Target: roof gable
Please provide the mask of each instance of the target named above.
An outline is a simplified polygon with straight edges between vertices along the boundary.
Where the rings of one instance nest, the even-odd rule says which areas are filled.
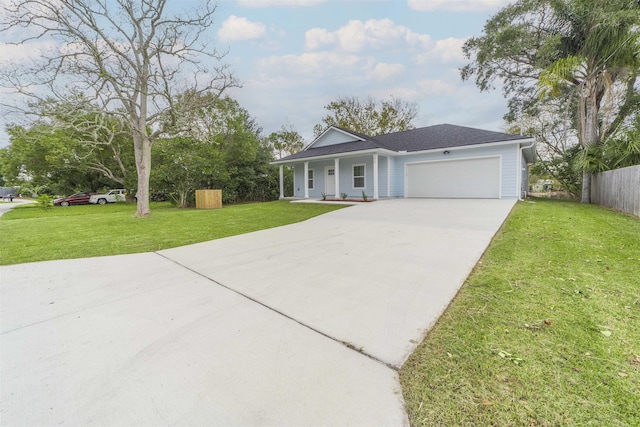
[[[333,126],[332,126],[327,129],[319,136],[307,147],[304,149],[325,147],[331,145],[332,145],[365,140],[368,137]]]

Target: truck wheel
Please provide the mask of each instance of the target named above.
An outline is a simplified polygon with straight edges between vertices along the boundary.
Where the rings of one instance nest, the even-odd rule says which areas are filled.
[[[102,198],[101,197],[98,201],[98,204],[103,205],[105,205],[107,203],[106,199]]]
[[[67,201],[64,201],[60,203],[60,205],[66,207],[70,205],[71,204]]]

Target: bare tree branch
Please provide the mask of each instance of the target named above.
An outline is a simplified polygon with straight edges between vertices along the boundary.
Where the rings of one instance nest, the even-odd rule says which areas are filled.
[[[217,51],[204,37],[206,31],[212,24],[217,7],[207,0],[200,9],[177,15],[167,13],[167,0],[13,0],[0,22],[0,32],[18,28],[28,30],[28,35],[15,43],[26,45],[31,41],[44,39],[56,41],[59,49],[47,53],[33,64],[20,64],[0,70],[0,85],[5,87],[36,102],[42,102],[48,97],[54,97],[59,104],[73,104],[80,93],[100,110],[121,120],[131,137],[135,152],[138,177],[138,216],[149,215],[148,196],[151,145],[167,131],[167,117],[175,117],[189,111],[189,106],[182,104],[178,110],[173,99],[189,87],[197,93],[215,93],[219,98],[228,88],[240,85],[225,65],[219,65],[226,53]]]

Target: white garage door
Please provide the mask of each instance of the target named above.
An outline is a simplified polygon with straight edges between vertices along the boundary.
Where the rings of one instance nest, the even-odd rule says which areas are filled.
[[[406,170],[405,193],[407,197],[446,198],[500,198],[500,157],[489,157],[489,158],[454,160],[407,164]]]

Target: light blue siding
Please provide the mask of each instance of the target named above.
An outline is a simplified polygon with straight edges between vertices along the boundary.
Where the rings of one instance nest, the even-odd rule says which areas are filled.
[[[343,159],[340,162],[340,191],[346,193],[349,198],[361,198],[363,190],[369,198],[373,198],[373,156],[369,155],[367,156],[355,157]],[[365,188],[354,188],[353,171],[353,165],[365,165]]]
[[[333,194],[335,189],[327,189],[325,183],[326,174],[325,173],[326,167],[334,167],[334,159],[323,161],[309,162],[309,170],[314,169],[314,188],[309,190],[309,198],[320,198],[322,193],[329,194]],[[294,164],[295,171],[294,174],[294,197],[304,197],[304,163]]]
[[[518,171],[518,158],[521,154],[517,144],[477,147],[465,149],[451,149],[447,155],[443,154],[445,150],[426,153],[410,154],[402,154],[394,156],[378,155],[378,194],[380,198],[405,196],[405,167],[406,163],[437,161],[499,156],[501,160],[500,164],[501,170],[501,199],[514,199],[518,197],[521,190],[518,186],[518,174],[522,174],[522,188],[526,190],[526,163],[523,159],[521,164],[525,171]],[[339,178],[340,193],[346,193],[349,198],[361,198],[363,190],[369,198],[373,198],[373,156],[369,154],[361,156],[341,158],[339,162],[339,170],[336,174]],[[334,159],[317,161],[309,161],[309,169],[314,169],[314,188],[309,190],[309,198],[320,198],[323,194],[334,194],[334,188],[327,189],[325,183],[325,171],[327,166],[334,167]],[[304,198],[304,162],[294,164],[294,197]],[[365,165],[365,187],[361,189],[353,187],[353,165]]]
[[[405,164],[414,162],[461,159],[477,157],[501,156],[501,198],[508,199],[512,199],[517,198],[518,194],[517,185],[517,161],[519,153],[517,145],[503,145],[505,146],[476,147],[467,149],[453,150],[449,150],[448,155],[443,154],[445,150],[426,153],[404,155],[398,156],[393,159],[391,180],[392,184],[391,193],[391,197],[404,197],[405,168]]]
[[[387,179],[387,169],[388,157],[382,156],[378,156],[378,178],[379,182],[378,189],[378,194],[380,198],[387,197],[387,188],[388,190],[387,184],[388,180]],[[372,187],[371,195],[373,195],[373,185]]]
[[[323,135],[321,139],[317,140],[313,145],[314,149],[315,148],[349,142],[357,141],[358,140],[352,136],[338,130],[334,129],[330,129],[327,133]]]
[[[304,164],[293,164],[294,170],[294,197],[300,198],[304,197]]]
[[[373,198],[373,156],[370,155],[355,157],[340,159],[338,173],[340,193],[346,193],[349,198],[361,198],[363,190],[369,198]],[[333,194],[335,189],[327,189],[325,183],[325,168],[329,166],[334,168],[334,159],[314,162],[310,160],[308,168],[314,170],[314,188],[309,190],[309,198],[320,198],[322,193],[329,194]],[[294,197],[304,197],[304,163],[298,163],[294,165]],[[365,188],[353,188],[353,165],[365,165]],[[379,171],[379,195],[381,196],[386,195],[386,161],[380,155],[379,160],[379,170],[384,163],[384,174]],[[337,197],[341,197],[338,193]]]

